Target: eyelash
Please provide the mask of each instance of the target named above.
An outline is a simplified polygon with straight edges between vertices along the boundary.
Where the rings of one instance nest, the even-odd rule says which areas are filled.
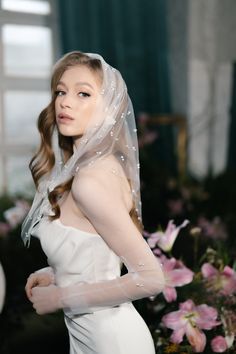
[[[86,97],[90,97],[90,94],[89,94],[85,92],[79,92],[79,94],[83,94],[83,98],[85,96]]]
[[[66,93],[64,91],[60,90],[56,90],[55,93],[56,96],[60,96],[64,95]],[[84,95],[81,97],[90,97],[91,95],[85,92],[79,92],[79,95],[82,94]],[[62,94],[62,95],[60,94],[61,92]]]

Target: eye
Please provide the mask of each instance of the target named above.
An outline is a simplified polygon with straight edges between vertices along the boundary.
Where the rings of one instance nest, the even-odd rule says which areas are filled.
[[[55,93],[56,96],[62,96],[66,93],[64,91],[60,90],[56,90]]]
[[[85,92],[80,92],[77,94],[81,97],[90,97],[90,94],[89,94]]]

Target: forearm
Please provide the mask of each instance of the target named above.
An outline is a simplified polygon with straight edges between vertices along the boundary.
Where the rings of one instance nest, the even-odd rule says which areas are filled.
[[[128,273],[116,279],[89,284],[91,283],[73,285],[65,288],[61,288],[61,302],[62,306],[68,313],[76,315],[76,314],[91,313],[105,308],[119,305],[125,302],[129,302],[151,296],[156,295],[162,291],[164,286],[164,279],[162,271],[151,270],[153,271],[141,271],[137,273]]]

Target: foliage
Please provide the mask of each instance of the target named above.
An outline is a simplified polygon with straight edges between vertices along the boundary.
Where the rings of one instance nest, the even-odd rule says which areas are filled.
[[[236,257],[236,203],[236,171],[227,171],[217,176],[209,176],[199,182],[189,175],[183,176],[174,175],[168,165],[164,166],[154,155],[149,153],[152,148],[152,143],[142,146],[140,156],[143,210],[144,234],[158,260],[174,260],[193,272],[193,277],[180,286],[176,288],[177,296],[170,295],[166,297],[164,292],[156,297],[145,300],[148,323],[154,339],[157,353],[192,353],[196,352],[211,353],[219,352],[236,353],[235,337],[236,333],[236,265],[235,261]],[[170,248],[170,237],[168,237],[168,226],[170,222],[179,226],[186,220],[190,221],[179,233],[178,237],[174,238]],[[203,306],[211,315],[211,324],[207,323],[206,318],[202,317],[198,314],[199,306]],[[169,287],[172,280],[177,280],[165,274]],[[190,311],[183,312],[189,307]],[[172,291],[175,286],[173,282]]]

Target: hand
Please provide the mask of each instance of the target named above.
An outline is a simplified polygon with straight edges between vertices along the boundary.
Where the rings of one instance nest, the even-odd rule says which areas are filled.
[[[31,291],[32,293],[30,300],[33,304],[33,306],[36,311],[36,313],[42,315],[42,314],[46,314],[54,312],[62,308],[61,299],[61,288],[57,286],[53,285],[50,285],[45,287],[39,286],[33,287]]]
[[[43,287],[51,285],[53,282],[53,278],[51,274],[47,272],[41,272],[43,273],[37,272],[39,273],[35,272],[37,273],[33,273],[28,277],[27,282],[25,288],[26,293],[29,300],[31,300],[32,294],[32,288],[37,287],[35,286]]]

